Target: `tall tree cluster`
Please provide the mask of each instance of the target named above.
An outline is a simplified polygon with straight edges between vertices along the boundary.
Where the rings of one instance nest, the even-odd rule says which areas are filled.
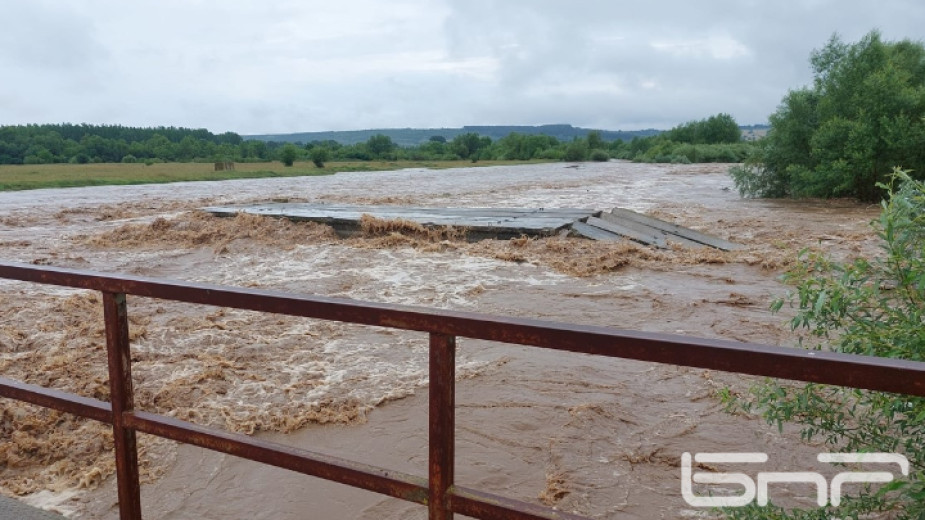
[[[207,130],[170,127],[144,128],[127,127],[118,125],[58,124],[0,126],[0,164],[86,163],[91,162],[134,162],[138,160],[155,159],[165,161],[270,159],[272,149],[266,143],[250,141],[245,142],[240,135],[230,132],[215,135]]]
[[[914,178],[925,178],[925,50],[922,43],[906,40],[894,42],[884,41],[878,32],[873,31],[856,43],[846,44],[836,35],[821,49],[813,52],[810,60],[814,76],[812,86],[790,91],[770,119],[771,129],[755,155],[743,166],[730,171],[741,193],[748,196],[775,197],[854,197],[870,201],[879,200],[883,193],[879,185],[885,182],[895,167],[911,170]]]

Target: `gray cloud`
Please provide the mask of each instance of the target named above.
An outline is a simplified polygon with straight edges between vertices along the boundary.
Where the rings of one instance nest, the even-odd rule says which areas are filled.
[[[71,73],[106,59],[108,50],[95,39],[93,20],[73,10],[66,4],[61,5],[38,1],[33,2],[15,2],[3,8],[4,27],[0,34],[0,44],[3,50],[0,54],[0,62],[5,67],[14,67],[39,72],[60,70]]]
[[[564,123],[613,129],[665,127],[725,110],[744,123],[763,122],[788,90],[809,82],[808,55],[837,31],[849,42],[878,27],[888,39],[918,38],[925,9],[919,1],[890,0],[881,2],[818,0],[794,1],[644,2],[521,0],[425,0],[324,2],[228,0],[223,2],[78,0],[62,3],[11,0],[3,6],[4,31],[0,32],[0,123],[77,122],[191,126],[250,133],[381,127]]]
[[[61,99],[70,102],[92,99],[101,88],[101,77],[109,57],[108,49],[97,40],[93,20],[68,6],[38,1],[5,3],[0,13],[4,23],[0,34],[0,122],[21,123],[55,119],[55,107]]]

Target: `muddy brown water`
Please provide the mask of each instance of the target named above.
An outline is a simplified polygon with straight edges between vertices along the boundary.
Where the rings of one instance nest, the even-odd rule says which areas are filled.
[[[526,166],[339,174],[327,177],[249,180],[0,193],[0,244],[2,259],[213,283],[264,288],[705,337],[788,345],[797,343],[783,315],[770,315],[768,303],[788,290],[779,277],[799,249],[810,247],[841,257],[876,254],[876,240],[868,224],[878,209],[845,201],[758,201],[739,198],[723,165],[644,165],[615,162],[600,164]],[[671,518],[710,515],[687,505],[680,495],[680,456],[682,452],[763,451],[770,455],[769,467],[801,471],[822,447],[803,445],[791,427],[781,433],[758,419],[725,414],[714,393],[720,387],[746,388],[751,380],[731,374],[562,353],[460,339],[458,351],[457,474],[461,484],[598,518]],[[140,406],[196,422],[250,433],[276,441],[421,475],[426,474],[426,342],[424,335],[133,299],[135,376]],[[744,252],[716,255],[678,251],[655,255],[644,248],[595,245],[575,239],[506,243],[456,244],[385,237],[339,240],[319,229],[244,220],[213,222],[194,213],[200,206],[269,200],[467,206],[631,208],[745,244]],[[424,518],[424,508],[324,481],[142,436],[145,519],[231,518]],[[2,491],[78,519],[116,518],[114,484],[105,428],[55,418],[3,400]],[[93,294],[0,281],[0,371],[11,377],[105,399],[105,358]],[[810,492],[797,487],[779,492],[798,503]],[[28,424],[31,437],[10,432]],[[37,433],[47,425],[57,425],[53,433]]]

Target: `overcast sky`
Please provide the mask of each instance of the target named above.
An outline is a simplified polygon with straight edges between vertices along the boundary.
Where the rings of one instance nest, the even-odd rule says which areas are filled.
[[[464,125],[565,123],[603,129],[665,128],[720,112],[731,113],[741,124],[764,123],[788,89],[810,83],[808,56],[835,32],[852,42],[877,27],[887,39],[923,39],[925,4],[922,0],[730,0],[722,1],[594,0],[213,0],[0,0],[0,124],[78,122],[149,126],[184,126],[245,134],[397,127],[456,127]]]

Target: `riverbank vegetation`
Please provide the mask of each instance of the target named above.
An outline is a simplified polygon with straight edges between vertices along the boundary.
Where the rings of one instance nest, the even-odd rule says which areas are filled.
[[[612,143],[611,149],[615,158],[632,160],[636,162],[661,163],[739,163],[752,153],[754,146],[753,142],[742,140],[740,127],[731,115],[721,113],[708,118],[683,124],[657,135],[634,139],[629,142]]]
[[[0,164],[55,164],[142,163],[149,166],[156,163],[227,162],[244,163],[278,161],[290,166],[297,161],[311,160],[320,167],[329,162],[358,161],[447,161],[468,160],[472,162],[487,160],[603,161],[616,158],[645,162],[737,162],[751,145],[742,141],[738,124],[727,114],[719,114],[700,121],[689,122],[657,135],[634,138],[630,141],[604,139],[605,132],[591,130],[584,136],[561,140],[549,135],[512,133],[495,140],[475,132],[459,134],[450,139],[434,134],[425,142],[411,146],[399,146],[387,135],[376,133],[363,142],[345,144],[335,141],[290,142],[247,140],[234,133],[214,134],[206,130],[167,127],[149,128],[80,124],[0,126]]]
[[[67,124],[10,126],[0,127],[0,190],[116,184],[128,184],[263,177],[318,175],[347,171],[363,171],[418,167],[447,168],[477,164],[486,165],[516,162],[607,161],[614,158],[645,162],[687,163],[740,161],[753,145],[742,141],[738,125],[728,114],[719,114],[700,121],[686,123],[658,135],[608,141],[597,131],[565,141],[546,135],[511,133],[497,140],[472,132],[457,135],[450,140],[437,134],[417,146],[397,146],[387,134],[373,134],[367,141],[346,145],[333,141],[316,141],[304,143],[246,140],[234,133],[214,134],[206,130],[167,127],[151,128]],[[212,163],[235,162],[236,168],[213,171]]]
[[[795,309],[791,328],[804,331],[804,348],[925,362],[925,330],[922,326],[925,297],[925,106],[925,45],[914,41],[885,42],[876,30],[850,45],[833,36],[825,47],[812,53],[813,85],[790,91],[770,119],[769,133],[744,164],[729,171],[742,195],[760,197],[847,197],[881,202],[881,216],[872,223],[881,241],[881,254],[840,261],[812,251],[804,252],[785,278],[795,288],[771,306],[776,311],[787,305]],[[791,422],[799,426],[804,440],[820,443],[833,452],[901,453],[911,463],[908,473],[877,489],[866,485],[842,500],[840,505],[788,510],[772,505],[727,509],[727,517],[744,520],[761,519],[893,518],[925,519],[925,398],[814,384],[800,385],[768,379],[740,395],[727,388],[723,394],[730,409],[757,414],[779,427]]]
[[[925,46],[920,42],[906,40],[894,42],[883,41],[879,33],[874,30],[856,43],[846,44],[835,35],[823,48],[812,53],[810,60],[814,76],[812,86],[792,90],[783,99],[779,108],[770,118],[771,129],[743,166],[730,170],[738,190],[745,196],[766,197],[853,197],[868,201],[878,201],[884,194],[882,187],[895,166],[909,170],[914,178],[925,179]]]
[[[910,178],[907,171],[896,170],[888,182],[880,186],[886,194],[879,219],[872,223],[882,241],[882,255],[840,262],[816,253],[806,252],[786,277],[796,290],[773,304],[774,311],[788,305],[797,309],[790,326],[806,331],[805,348],[925,362],[925,330],[922,325],[925,296],[925,183]],[[898,475],[895,481],[875,492],[866,487],[844,499],[839,507],[828,506],[815,509],[787,511],[778,507],[751,507],[727,511],[730,517],[743,520],[764,519],[892,518],[912,520],[925,517],[925,398],[816,384],[797,385],[769,379],[753,387],[747,395],[736,395],[727,390],[723,394],[730,408],[761,415],[772,425],[799,424],[804,440],[821,443],[834,452],[871,452],[900,453],[910,461],[909,476]]]

